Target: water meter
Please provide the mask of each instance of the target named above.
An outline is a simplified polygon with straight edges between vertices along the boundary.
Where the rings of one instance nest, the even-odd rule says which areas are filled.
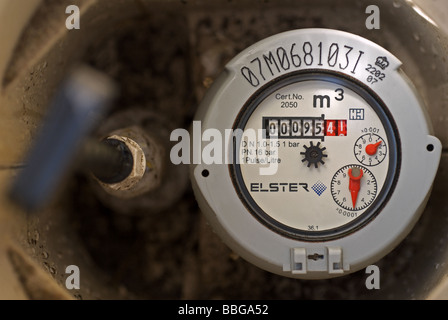
[[[206,95],[196,116],[204,132],[215,129],[222,134],[223,161],[203,161],[192,165],[191,173],[196,196],[203,212],[214,229],[233,250],[247,260],[268,271],[295,278],[314,279],[330,278],[354,272],[376,262],[388,253],[409,233],[426,205],[441,155],[441,143],[432,134],[423,103],[402,69],[402,63],[394,55],[371,41],[350,33],[327,29],[301,29],[274,35],[249,47],[231,61]],[[212,142],[204,141],[202,147]]]

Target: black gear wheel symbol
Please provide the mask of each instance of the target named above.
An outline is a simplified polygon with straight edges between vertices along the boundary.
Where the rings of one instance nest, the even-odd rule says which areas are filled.
[[[308,163],[307,167],[310,167],[313,163],[315,168],[318,168],[318,163],[325,164],[323,160],[324,157],[328,157],[327,155],[322,152],[326,150],[326,148],[324,147],[320,147],[321,143],[319,142],[314,146],[312,141],[311,140],[310,145],[311,146],[304,145],[305,150],[306,151],[299,153],[305,157],[302,160],[302,162],[308,161]]]

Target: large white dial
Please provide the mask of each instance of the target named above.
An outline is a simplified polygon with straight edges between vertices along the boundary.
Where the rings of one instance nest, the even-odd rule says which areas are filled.
[[[307,73],[292,75],[261,91],[247,106],[236,127],[246,132],[256,132],[261,134],[245,134],[235,150],[240,162],[233,166],[236,186],[253,214],[262,222],[274,230],[292,237],[321,240],[330,237],[340,236],[372,218],[376,214],[369,208],[374,208],[375,200],[384,201],[393,186],[393,178],[397,171],[398,155],[394,124],[388,117],[385,108],[366,90],[352,81],[329,73]],[[362,169],[364,174],[358,182],[342,169],[362,159],[361,164],[368,165],[372,164],[353,151],[354,144],[362,149],[357,152],[381,153],[381,162],[376,161],[377,166]],[[381,140],[381,150],[371,146]],[[390,143],[394,152],[384,153]],[[260,174],[263,167],[269,174]],[[358,189],[354,191],[351,185],[357,185]],[[358,193],[366,196],[357,197]]]

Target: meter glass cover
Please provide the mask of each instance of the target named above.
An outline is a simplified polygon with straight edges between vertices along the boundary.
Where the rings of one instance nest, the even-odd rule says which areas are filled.
[[[397,131],[386,107],[374,92],[354,80],[338,74],[319,71],[289,75],[269,83],[255,93],[242,109],[234,127],[243,131],[243,135],[233,143],[234,159],[231,169],[234,185],[250,212],[261,222],[271,229],[288,237],[311,241],[329,240],[354,231],[363,226],[378,214],[391,192],[398,173],[399,161],[399,148]],[[261,170],[267,170],[268,174],[260,175]]]

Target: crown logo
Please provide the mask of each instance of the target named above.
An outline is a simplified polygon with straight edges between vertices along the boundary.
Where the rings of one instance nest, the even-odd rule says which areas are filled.
[[[387,57],[383,56],[384,57],[378,57],[376,60],[376,61],[375,65],[379,67],[383,70],[385,70],[389,65],[389,60],[388,62]]]

